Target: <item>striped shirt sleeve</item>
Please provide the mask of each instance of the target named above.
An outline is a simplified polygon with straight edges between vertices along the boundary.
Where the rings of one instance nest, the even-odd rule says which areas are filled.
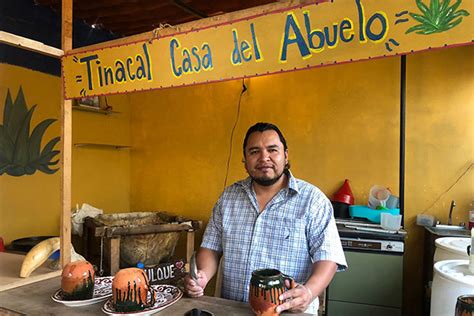
[[[308,213],[309,219],[307,229],[309,252],[313,262],[324,260],[333,261],[338,265],[338,271],[344,271],[347,267],[347,265],[333,213],[333,209],[331,204],[327,197],[322,194],[314,195],[314,198],[311,204],[311,209]]]
[[[205,231],[201,245],[201,247],[210,249],[219,252],[223,252],[222,241],[222,235],[223,231],[222,220],[223,219],[222,212],[222,196],[217,202],[213,209],[210,219]]]

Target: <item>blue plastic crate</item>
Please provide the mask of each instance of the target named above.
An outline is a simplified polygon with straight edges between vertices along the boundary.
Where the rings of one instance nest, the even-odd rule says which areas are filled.
[[[388,213],[394,215],[399,215],[401,210],[397,208],[395,209],[381,210],[377,210],[369,208],[368,206],[360,205],[352,205],[354,206],[349,206],[349,215],[353,218],[363,218],[375,223],[380,223],[381,221],[381,214],[384,213]]]

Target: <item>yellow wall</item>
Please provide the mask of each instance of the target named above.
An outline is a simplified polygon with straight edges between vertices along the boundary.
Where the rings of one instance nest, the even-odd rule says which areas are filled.
[[[8,245],[14,239],[32,236],[59,234],[60,194],[60,171],[50,176],[38,171],[32,176],[13,177],[5,174],[0,177],[0,235]],[[129,210],[129,176],[130,162],[128,150],[122,150],[73,147],[72,194],[73,205],[85,202],[103,209],[107,212]],[[3,122],[3,108],[8,88],[14,99],[21,84],[29,109],[34,103],[38,105],[33,115],[31,129],[41,121],[48,118],[60,119],[60,78],[15,66],[0,63],[0,122]],[[109,104],[122,113],[109,116],[73,111],[73,143],[84,142],[129,144],[129,104],[127,96],[114,96],[108,98]],[[60,135],[60,124],[58,120],[48,128],[43,139],[42,147],[52,138]]]
[[[383,184],[398,192],[399,136],[399,77],[400,61],[398,57],[250,79],[245,81],[249,90],[242,96],[240,114],[235,133],[227,185],[246,176],[242,163],[242,142],[246,129],[256,121],[268,121],[276,123],[286,135],[294,174],[315,184],[330,196],[339,188],[345,178],[349,179],[358,204],[365,204],[369,188],[374,184]],[[206,221],[216,200],[223,189],[231,132],[237,113],[241,80],[221,83],[135,94],[131,95],[132,113],[131,118],[133,151],[131,157],[131,210],[163,209]],[[405,298],[410,315],[416,315],[420,308],[422,288],[421,279],[423,230],[414,225],[416,215],[424,210],[449,188],[473,161],[474,114],[472,54],[474,47],[464,47],[408,56],[406,203],[406,227],[408,232],[405,273]],[[467,221],[467,207],[474,194],[472,171],[468,171],[460,181],[425,213],[437,216],[445,221],[450,199],[456,199],[458,206],[454,215],[454,222]]]
[[[73,205],[87,203],[104,210],[105,213],[112,213],[129,211],[130,197],[130,149],[117,149],[109,147],[79,147],[73,146],[72,173],[72,199]],[[108,104],[113,107],[114,114],[106,115],[80,111],[73,111],[73,144],[82,143],[88,143],[130,146],[130,132],[129,96],[123,95],[106,97]]]

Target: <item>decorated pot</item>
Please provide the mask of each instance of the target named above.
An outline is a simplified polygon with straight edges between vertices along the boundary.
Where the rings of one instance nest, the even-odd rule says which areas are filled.
[[[93,296],[95,277],[95,273],[93,267],[89,262],[85,261],[75,261],[67,264],[63,269],[61,279],[61,287],[64,300],[70,301],[75,300],[84,300],[91,299]]]
[[[474,316],[474,295],[462,295],[457,298],[457,300],[455,312],[455,316]]]
[[[285,302],[279,300],[279,296],[288,289],[285,284],[285,280],[290,281],[290,288],[294,288],[294,282],[292,278],[283,274],[279,270],[273,269],[260,269],[252,272],[252,276],[250,281],[249,300],[250,305],[255,314],[259,316],[271,316],[278,315],[275,308]]]
[[[155,294],[153,289],[150,285],[147,277],[143,270],[138,268],[128,268],[120,270],[116,273],[112,284],[113,302],[116,311],[121,312],[126,312],[139,311],[151,306],[155,303]]]

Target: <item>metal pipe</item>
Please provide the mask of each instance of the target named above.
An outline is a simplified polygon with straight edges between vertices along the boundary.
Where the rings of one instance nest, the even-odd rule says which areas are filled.
[[[405,184],[405,142],[406,120],[406,55],[402,55],[401,58],[400,81],[400,146],[399,169],[399,193],[400,213],[402,216],[402,226],[404,226],[404,206]]]
[[[448,225],[452,225],[452,213],[454,209],[456,206],[456,204],[454,200],[452,200],[450,207],[448,219]]]

